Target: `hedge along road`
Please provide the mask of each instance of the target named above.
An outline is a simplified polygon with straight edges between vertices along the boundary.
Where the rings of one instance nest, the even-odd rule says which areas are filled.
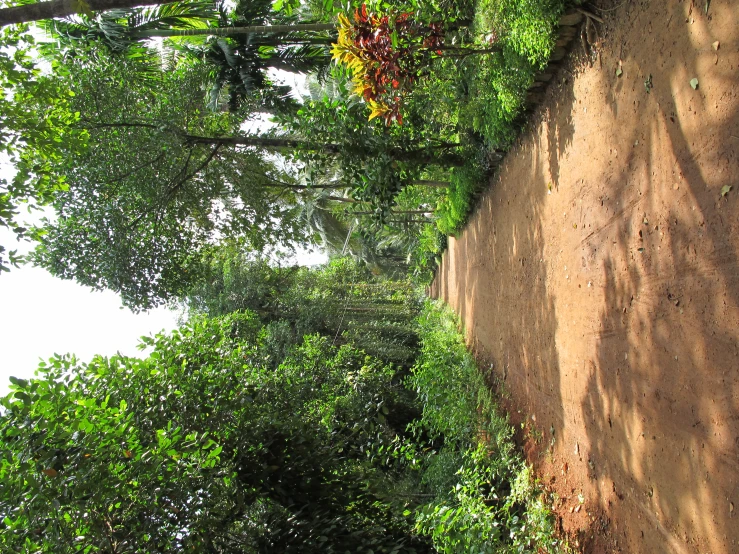
[[[572,539],[584,552],[726,553],[739,551],[739,159],[739,32],[736,0],[688,1],[619,1],[598,3],[603,21],[589,30],[596,53],[586,60],[580,44],[553,81],[546,98],[506,158],[464,231],[450,242],[431,290],[460,313],[469,341],[480,359],[491,365],[510,395],[508,406],[515,423],[526,422],[526,453],[554,497],[555,510]]]

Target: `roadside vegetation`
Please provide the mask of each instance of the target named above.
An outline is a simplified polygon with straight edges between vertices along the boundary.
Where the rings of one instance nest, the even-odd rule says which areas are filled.
[[[373,278],[358,264],[343,257],[320,269],[275,270],[261,261],[235,261],[227,292],[222,281],[190,298],[191,318],[172,334],[143,339],[144,358],[98,357],[87,363],[61,355],[42,364],[35,380],[13,379],[12,393],[1,400],[0,512],[4,517],[0,542],[4,550],[16,552],[175,552],[192,550],[222,552],[541,552],[562,551],[532,476],[512,443],[512,428],[499,413],[487,384],[466,348],[450,310],[407,291],[410,283]],[[373,356],[360,346],[374,332]]]

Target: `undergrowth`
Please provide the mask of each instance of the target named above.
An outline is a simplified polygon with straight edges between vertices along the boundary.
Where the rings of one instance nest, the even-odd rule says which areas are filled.
[[[435,550],[442,553],[512,553],[563,552],[567,548],[555,536],[552,520],[529,469],[516,450],[512,438],[514,429],[499,411],[492,394],[458,330],[458,321],[450,310],[439,303],[428,301],[419,319],[421,352],[407,382],[416,392],[422,404],[422,418],[415,423],[417,433],[424,432],[431,441],[442,442],[435,450],[425,456],[421,481],[434,495],[433,499],[415,510],[415,531],[432,539]]]
[[[429,74],[420,81],[409,102],[410,120],[425,121],[429,132],[446,140],[457,139],[481,145],[479,156],[470,157],[464,167],[452,169],[449,174],[450,185],[445,193],[440,195],[435,216],[438,229],[446,235],[452,235],[462,228],[474,204],[476,196],[489,180],[490,173],[484,163],[479,163],[491,151],[507,150],[523,124],[526,95],[537,73],[547,65],[556,40],[557,23],[566,5],[566,0],[478,0],[473,4],[466,0],[446,0],[447,8],[470,22],[456,40],[478,48],[499,47],[499,51],[491,54],[473,55],[458,59],[443,57],[436,60]],[[425,258],[421,253],[416,258]]]

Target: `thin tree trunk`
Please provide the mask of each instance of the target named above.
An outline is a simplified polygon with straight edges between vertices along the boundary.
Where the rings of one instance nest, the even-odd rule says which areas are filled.
[[[201,144],[231,146],[248,146],[264,148],[285,149],[301,149],[313,151],[324,151],[335,155],[341,153],[343,149],[341,145],[334,143],[326,143],[316,144],[303,139],[297,139],[255,136],[211,137],[187,134],[175,129],[169,130],[179,135],[186,144]],[[448,152],[440,153],[431,152],[427,149],[406,150],[398,148],[388,149],[388,153],[394,160],[423,164],[449,166],[463,166],[465,161],[460,155]],[[115,123],[89,123],[89,128],[117,127],[140,127],[154,129],[160,129],[160,127],[151,123],[135,122],[117,122]],[[435,146],[442,149],[452,148],[457,145],[451,143]],[[373,154],[367,150],[366,154]]]
[[[191,135],[182,136],[186,142],[193,144],[221,144],[227,146],[251,146],[265,148],[286,149],[284,148],[301,149],[316,151],[323,151],[333,154],[340,154],[343,146],[335,143],[327,143],[317,144],[301,139],[292,139],[256,136],[210,137]],[[388,154],[393,158],[399,161],[414,162],[422,164],[450,166],[459,166],[464,165],[465,161],[462,157],[456,154],[447,152],[438,154],[431,153],[426,149],[403,150],[398,148],[389,149]],[[445,144],[437,147],[445,149],[457,146],[453,144]]]
[[[444,188],[449,187],[450,183],[448,181],[426,180],[414,180],[410,183],[411,185],[433,187]]]
[[[82,12],[91,11],[103,11],[115,9],[128,9],[140,6],[172,3],[178,0],[53,0],[46,2],[38,2],[0,9],[0,27],[8,25],[55,18],[62,18]]]
[[[213,137],[208,137],[192,135],[185,135],[184,138],[186,142],[193,144],[221,144],[227,146],[250,146],[266,148],[274,148],[279,149],[284,148],[318,150],[324,150],[336,155],[340,151],[340,146],[332,143],[326,143],[318,145],[310,144],[306,140],[255,136]]]
[[[296,185],[285,183],[277,182],[272,183],[268,183],[261,186],[268,188],[279,188],[303,191],[308,191],[316,189],[329,189],[333,190],[338,189],[344,189],[349,188],[349,186],[337,183],[324,185]]]
[[[132,32],[129,36],[133,38],[171,37],[182,36],[196,36],[200,35],[215,36],[227,36],[247,34],[286,34],[296,32],[310,32],[331,31],[336,30],[336,24],[318,23],[320,24],[302,24],[236,27],[219,27],[203,29],[167,30],[141,31]]]
[[[307,44],[323,46],[330,46],[336,42],[336,38],[298,38],[300,37],[292,38],[281,38],[269,38],[253,40],[250,44],[257,46],[274,46],[299,45],[303,45]]]
[[[391,210],[389,213],[394,215],[397,214],[432,214],[434,210],[403,210],[395,211]],[[373,211],[356,211],[352,212],[349,212],[349,215],[372,215],[376,213]]]
[[[347,203],[364,203],[364,201],[360,201],[349,198],[343,197],[339,197],[331,195],[324,197],[325,199],[330,200]],[[349,187],[344,187],[347,188]]]

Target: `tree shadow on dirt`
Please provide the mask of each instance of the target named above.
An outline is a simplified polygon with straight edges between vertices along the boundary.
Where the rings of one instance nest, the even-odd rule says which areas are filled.
[[[630,96],[643,125],[625,126],[635,147],[626,170],[612,186],[609,202],[614,206],[634,206],[618,220],[615,243],[601,265],[606,309],[600,312],[597,351],[582,404],[583,417],[587,422],[593,478],[611,482],[625,513],[631,511],[631,525],[620,530],[627,542],[643,545],[644,551],[698,552],[736,552],[739,547],[739,525],[735,520],[739,503],[739,270],[737,198],[722,194],[723,186],[737,187],[739,134],[739,117],[735,90],[739,37],[736,27],[723,26],[723,36],[707,38],[715,27],[689,12],[689,3],[671,2],[665,18],[674,23],[674,58],[662,56],[653,62],[638,45],[629,45],[623,64],[634,71],[637,84]],[[714,21],[732,16],[730,5],[714,3],[711,13]],[[701,41],[685,30],[686,17],[705,27]],[[612,500],[603,494],[592,500],[604,510],[611,509]],[[615,103],[622,97],[623,83],[617,82],[608,97]],[[652,90],[639,89],[642,75],[651,75]],[[695,76],[700,76],[699,90],[692,90],[688,82]],[[723,51],[709,46],[720,37]],[[628,110],[621,109],[618,117],[632,117]],[[656,20],[656,7],[647,19]]]

